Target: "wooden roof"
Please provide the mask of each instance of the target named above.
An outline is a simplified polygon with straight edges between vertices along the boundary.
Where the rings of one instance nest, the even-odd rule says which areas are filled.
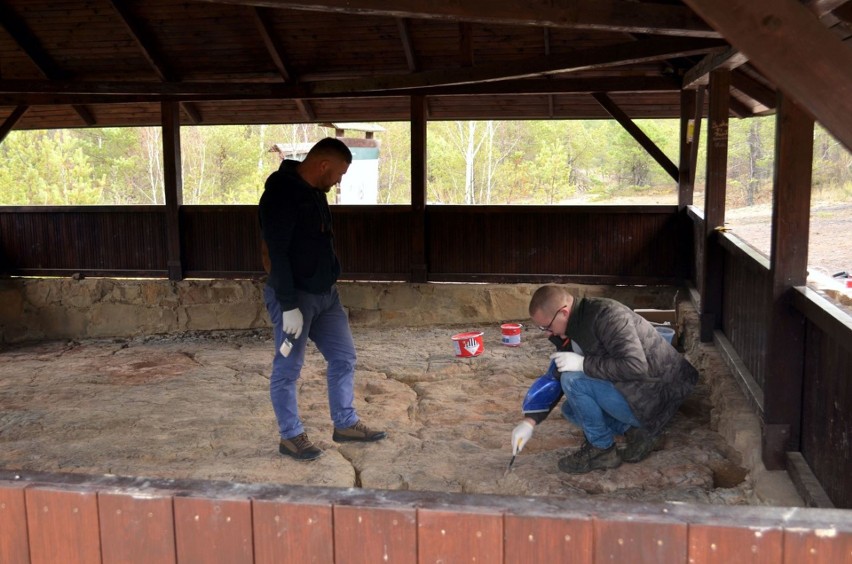
[[[752,5],[756,2],[725,0],[643,0],[568,0],[541,2],[526,0],[324,0],[3,0],[0,6],[0,116],[6,129],[142,125],[160,125],[160,101],[180,101],[182,124],[222,124],[409,120],[411,95],[427,95],[428,119],[503,119],[610,118],[596,93],[601,93],[630,118],[678,117],[681,88],[703,84],[710,69],[732,68],[732,114],[742,116],[774,111],[776,82],[688,6],[709,4]],[[846,39],[850,7],[846,0],[809,0],[801,10],[840,40]]]

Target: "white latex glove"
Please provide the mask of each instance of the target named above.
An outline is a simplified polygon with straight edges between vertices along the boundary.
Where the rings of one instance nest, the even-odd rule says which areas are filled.
[[[533,435],[534,425],[527,420],[523,420],[513,429],[512,436],[512,452],[513,456],[518,454]]]
[[[572,372],[583,371],[584,358],[583,356],[573,352],[558,352],[551,354],[550,359],[554,360],[559,372]]]
[[[301,334],[303,326],[303,316],[301,311],[297,308],[283,312],[282,317],[283,326],[282,329],[285,334],[293,334],[294,339],[298,339]]]

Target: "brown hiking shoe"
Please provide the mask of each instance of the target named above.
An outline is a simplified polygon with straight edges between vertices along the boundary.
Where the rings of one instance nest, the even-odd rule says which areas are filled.
[[[380,440],[386,438],[387,434],[383,431],[374,430],[367,427],[364,423],[359,420],[353,426],[345,428],[335,428],[333,433],[332,440],[336,442],[371,442]]]
[[[631,427],[625,434],[626,443],[625,448],[620,451],[620,455],[622,460],[629,463],[636,463],[646,458],[652,451],[656,449],[660,441],[660,436],[656,436],[652,435],[647,431],[641,428]]]
[[[565,457],[561,458],[558,462],[558,466],[561,471],[572,474],[581,474],[600,469],[608,469],[617,468],[621,463],[621,459],[617,451],[614,442],[608,449],[603,449],[595,447],[586,440],[579,450]]]
[[[317,447],[311,442],[306,433],[301,434],[287,439],[280,439],[279,452],[283,455],[289,456],[298,460],[306,461],[315,459],[322,455],[323,451]]]

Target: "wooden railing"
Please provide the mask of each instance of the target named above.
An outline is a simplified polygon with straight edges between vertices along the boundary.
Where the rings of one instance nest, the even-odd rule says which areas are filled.
[[[793,300],[794,307],[802,313],[806,324],[805,340],[802,409],[801,453],[835,506],[852,509],[852,318],[814,291],[807,288],[796,288]],[[852,559],[852,553],[846,557]]]
[[[336,246],[347,280],[411,280],[415,265],[425,259],[427,281],[467,281],[522,282],[558,280],[596,283],[679,284],[687,257],[678,255],[678,218],[675,206],[427,206],[423,221],[415,222],[411,206],[334,206],[333,211]],[[233,278],[262,276],[256,206],[181,206],[179,241],[170,243],[164,206],[33,207],[0,209],[0,257],[3,274],[47,276],[59,275],[164,277],[169,270],[168,248],[181,248],[180,261],[184,278]],[[414,233],[414,225],[423,225],[423,233]]]
[[[829,302],[826,298],[807,288],[795,288],[792,305],[801,315],[806,328],[803,342],[792,341],[789,346],[803,346],[803,382],[799,408],[801,426],[799,443],[791,445],[793,453],[799,453],[833,506],[852,509],[852,385],[852,317]],[[766,380],[766,346],[769,320],[770,264],[769,259],[732,234],[724,233],[717,237],[724,254],[723,304],[721,337],[715,339],[747,396],[759,414],[763,415],[764,388]],[[696,257],[703,251],[703,219],[698,211],[690,209],[689,213],[696,239],[694,243]],[[852,552],[844,558],[852,559]]]
[[[623,562],[650,563],[804,562],[833,564],[848,561],[852,552],[852,512],[795,508],[740,507],[495,496],[240,484],[0,471],[0,561],[11,564],[142,563],[189,563],[222,564],[305,562],[358,564],[382,562],[585,563]]]
[[[765,357],[767,333],[767,327],[769,320],[769,260],[736,236],[726,233],[719,236],[724,253],[724,284],[722,322],[724,334],[737,351],[739,356],[760,388],[764,388]]]

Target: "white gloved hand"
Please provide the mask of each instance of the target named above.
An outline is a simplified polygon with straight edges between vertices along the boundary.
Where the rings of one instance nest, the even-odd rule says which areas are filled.
[[[551,354],[550,359],[555,361],[555,363],[559,372],[572,372],[583,371],[584,358],[582,355],[572,352],[558,352]]]
[[[285,334],[292,334],[296,340],[301,334],[303,326],[303,316],[301,311],[297,308],[283,312],[282,319],[283,324],[282,329]]]
[[[512,452],[513,456],[518,454],[533,435],[534,425],[527,420],[523,420],[513,429],[512,436]]]

